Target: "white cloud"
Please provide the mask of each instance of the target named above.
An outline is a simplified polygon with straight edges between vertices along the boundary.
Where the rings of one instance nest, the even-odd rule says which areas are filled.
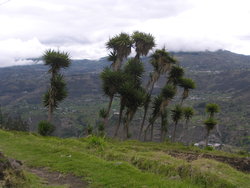
[[[60,0],[12,0],[7,3],[1,5],[2,0],[0,0],[0,66],[6,66],[24,62],[17,62],[14,60],[41,56],[44,50],[48,48],[59,48],[71,53],[72,58],[98,58],[106,55],[105,42],[112,36],[122,31],[131,33],[136,30],[152,33],[156,38],[158,47],[165,45],[170,50],[215,50],[220,48],[230,50],[241,53],[250,54],[250,25],[248,24],[250,17],[250,2],[246,0],[157,0],[153,1],[149,0],[142,1],[138,0],[129,0],[125,1],[119,0],[76,0],[72,1]]]

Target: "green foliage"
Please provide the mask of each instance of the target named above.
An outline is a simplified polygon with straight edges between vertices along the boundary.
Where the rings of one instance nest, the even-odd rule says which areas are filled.
[[[161,95],[156,96],[153,100],[153,103],[152,107],[153,111],[152,112],[152,116],[153,118],[157,117],[160,112],[160,110],[161,104],[163,100]]]
[[[54,125],[49,122],[45,120],[41,121],[40,121],[38,125],[38,133],[43,136],[47,136],[51,134],[55,129]]]
[[[88,125],[87,128],[87,134],[90,135],[93,133],[94,127],[92,125]]]
[[[206,146],[204,149],[204,150],[213,151],[215,149],[211,146]]]
[[[209,113],[211,118],[214,117],[214,114],[219,112],[220,111],[219,106],[219,105],[214,103],[210,103],[206,105],[206,112]]]
[[[170,84],[165,85],[162,89],[161,94],[164,99],[168,100],[173,99],[176,93],[176,90],[174,86]]]
[[[155,46],[155,41],[154,37],[150,34],[142,33],[144,32],[134,31],[131,37],[134,44],[137,55],[137,57],[140,57],[141,55],[146,56],[151,49]]]
[[[105,127],[104,122],[99,122],[97,125],[98,132],[98,136],[103,137],[105,134],[104,129],[105,131]]]
[[[188,121],[193,117],[194,113],[194,109],[191,107],[184,107],[182,108],[183,110],[183,114],[186,120]]]
[[[212,130],[217,123],[217,121],[216,120],[212,118],[208,118],[208,119],[204,121],[204,125],[205,124],[207,129],[210,130]]]
[[[176,64],[177,61],[166,51],[165,47],[161,49],[158,49],[151,55],[150,62],[154,69],[154,72],[156,72],[160,74],[167,73],[165,72],[169,71],[172,66],[172,65]]]
[[[44,106],[48,108],[48,120],[51,121],[52,119],[52,114],[54,110],[58,105],[59,102],[66,98],[67,95],[66,84],[63,78],[63,75],[59,73],[60,69],[69,67],[71,63],[71,61],[68,53],[51,50],[46,50],[43,56],[44,64],[45,65],[49,66],[49,71],[47,72],[51,73],[50,86],[50,87],[43,97],[43,100]]]
[[[69,57],[69,53],[65,52],[62,52],[49,49],[50,50],[46,50],[43,56],[44,64],[49,66],[50,67],[49,72],[54,73],[58,73],[58,71],[62,68],[66,68],[70,66],[71,62],[70,58]]]
[[[171,114],[172,120],[176,123],[182,118],[183,114],[183,110],[181,106],[179,105],[175,105],[174,109],[171,110]]]
[[[126,80],[126,76],[123,72],[119,71],[113,71],[109,68],[105,68],[101,73],[100,76],[102,80],[102,87],[104,94],[110,97],[114,96],[118,91],[120,87],[121,84]]]
[[[91,135],[93,136],[89,136],[86,141],[87,141],[87,147],[90,148],[99,148],[104,149],[105,145],[106,147],[106,142],[104,138],[102,137]]]
[[[108,114],[106,109],[102,108],[103,109],[100,109],[99,113],[99,117],[104,119],[107,118]]]
[[[178,66],[172,66],[168,76],[168,83],[170,83],[174,85],[175,86],[177,86],[184,75],[184,69],[182,67]]]
[[[117,56],[121,61],[125,58],[131,53],[131,49],[133,42],[130,37],[129,34],[125,33],[119,33],[121,34],[117,35],[110,39],[109,40],[106,44],[106,46],[107,48],[112,50]]]
[[[141,85],[141,81],[144,70],[143,63],[139,60],[135,58],[130,58],[132,59],[129,59],[125,65],[124,69],[124,73],[128,76],[131,81],[134,82],[135,87],[139,87]]]
[[[196,88],[196,84],[195,83],[192,79],[188,78],[180,78],[179,83],[180,87],[181,87],[187,90],[191,89],[195,89]]]
[[[58,74],[53,78],[51,78],[51,87],[45,94],[43,99],[43,103],[45,107],[49,107],[49,105],[53,104],[53,109],[57,107],[58,107],[58,103],[65,99],[67,97],[67,93],[66,84],[64,80],[63,75],[59,74]]]

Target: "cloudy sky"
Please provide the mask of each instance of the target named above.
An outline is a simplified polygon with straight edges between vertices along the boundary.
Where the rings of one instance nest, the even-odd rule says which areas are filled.
[[[131,33],[136,30],[150,33],[154,35],[159,48],[165,45],[168,50],[175,51],[211,50],[224,49],[239,53],[250,55],[250,0],[137,0],[0,0],[0,66],[7,66],[28,63],[24,58],[40,57],[45,49],[52,48],[70,52],[72,58],[77,59],[81,58],[96,59],[107,55],[107,51],[105,48],[105,43],[109,38],[121,32]]]

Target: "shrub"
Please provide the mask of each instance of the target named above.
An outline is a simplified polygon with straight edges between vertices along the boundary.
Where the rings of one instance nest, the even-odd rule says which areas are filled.
[[[47,136],[51,134],[55,129],[54,125],[53,125],[49,122],[45,120],[41,121],[40,121],[38,125],[38,133],[43,136]]]
[[[105,139],[102,137],[94,136],[90,136],[87,138],[87,142],[88,148],[95,148],[104,149],[104,148],[106,144]]]
[[[206,146],[204,149],[204,150],[213,151],[215,149],[211,146]]]
[[[87,129],[87,134],[90,135],[93,133],[93,128],[94,130],[93,126],[89,125],[88,125],[86,129]]]

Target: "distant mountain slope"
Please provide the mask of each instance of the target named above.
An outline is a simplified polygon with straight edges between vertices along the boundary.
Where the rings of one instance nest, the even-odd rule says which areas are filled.
[[[202,119],[204,116],[204,107],[207,102],[216,102],[221,106],[220,121],[220,128],[223,134],[222,141],[236,145],[246,145],[250,148],[250,56],[242,55],[220,50],[215,52],[177,52],[173,53],[180,63],[187,71],[186,76],[194,79],[198,85],[194,92],[193,90],[189,99],[186,103],[195,106],[198,115],[192,123],[196,125],[202,125]],[[77,124],[81,125],[86,124],[87,118],[92,123],[95,121],[99,107],[107,101],[101,90],[99,74],[103,68],[111,64],[105,58],[96,61],[86,60],[74,60],[70,68],[63,71],[68,84],[69,96],[63,105],[65,110],[63,118],[68,118],[72,121],[71,124]],[[32,117],[31,111],[34,111],[36,115],[33,119],[41,119],[40,114],[46,115],[42,108],[41,101],[43,94],[48,86],[49,79],[46,66],[39,64],[34,65],[20,66],[0,68],[0,105],[18,113],[25,114],[25,117]],[[197,129],[189,139],[193,142],[199,141],[203,135]],[[146,69],[146,78],[149,71],[152,71],[152,66],[148,63],[149,58],[143,58]],[[67,123],[66,119],[61,121],[68,130],[72,130]],[[164,83],[161,82],[156,85],[160,86]],[[192,136],[197,134],[197,130],[200,136]],[[69,135],[75,135],[75,133],[70,133]],[[33,125],[37,122],[33,120]]]

